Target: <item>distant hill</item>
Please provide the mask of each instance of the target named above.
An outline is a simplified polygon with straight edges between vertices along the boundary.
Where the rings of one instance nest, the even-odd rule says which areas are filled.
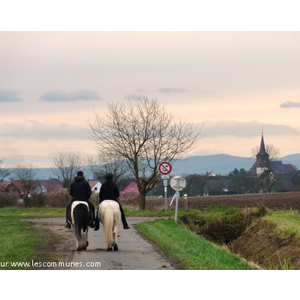
[[[173,170],[171,175],[176,175],[203,174],[212,171],[217,174],[226,175],[230,172],[234,170],[235,168],[239,169],[243,168],[248,171],[254,163],[256,159],[245,157],[232,156],[224,154],[218,154],[216,155],[193,156],[178,160],[173,160],[172,163]],[[278,159],[279,160],[286,164],[291,164],[300,170],[300,153],[286,156]],[[54,176],[50,168],[39,168],[39,179],[46,179],[53,178]],[[88,167],[83,168],[87,179],[92,179],[92,175]]]
[[[211,171],[218,174],[225,175],[232,171],[236,168],[239,169],[243,168],[246,170],[250,169],[253,164],[256,160],[246,157],[242,157],[232,156],[224,154],[219,154],[217,155],[197,156],[193,156],[180,160],[172,161],[173,171],[172,173],[184,175],[189,174],[204,174]]]
[[[207,172],[213,171],[215,174],[225,175],[234,170],[235,168],[239,170],[239,169],[244,168],[245,170],[249,170],[255,162],[255,158],[232,156],[224,154],[219,154],[215,155],[199,156],[194,156],[186,158],[181,160],[177,160],[172,162],[173,170],[172,174],[179,174],[183,175],[190,174],[204,174]],[[295,154],[276,159],[281,161],[285,164],[290,164],[294,165],[298,169],[300,169],[300,154]]]
[[[296,154],[288,155],[279,159],[283,161],[283,163],[287,164],[291,164],[295,166],[298,169],[300,169],[300,153],[298,154]]]

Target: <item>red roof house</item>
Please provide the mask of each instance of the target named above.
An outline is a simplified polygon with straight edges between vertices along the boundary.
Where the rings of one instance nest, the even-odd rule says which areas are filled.
[[[126,193],[139,193],[138,187],[136,181],[132,180],[121,193],[125,194]]]
[[[89,181],[89,184],[91,188],[92,192],[98,193],[99,194],[101,187],[102,184],[98,181]]]

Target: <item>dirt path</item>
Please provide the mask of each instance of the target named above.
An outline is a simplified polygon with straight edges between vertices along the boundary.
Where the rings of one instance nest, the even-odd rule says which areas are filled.
[[[31,220],[34,226],[40,226],[57,234],[63,237],[61,241],[55,245],[56,267],[53,269],[64,269],[99,270],[170,270],[179,269],[178,265],[174,262],[156,246],[138,233],[134,225],[149,220],[154,220],[154,218],[142,217],[127,217],[130,228],[129,230],[125,230],[119,225],[118,238],[119,251],[106,252],[106,244],[102,227],[97,233],[91,229],[89,231],[89,246],[87,250],[79,252],[75,250],[75,237],[72,230],[64,228],[64,218],[58,218]]]

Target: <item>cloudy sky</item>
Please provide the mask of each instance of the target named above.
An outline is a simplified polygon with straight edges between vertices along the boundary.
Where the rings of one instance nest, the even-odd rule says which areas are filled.
[[[0,32],[0,156],[6,157],[6,165],[13,166],[30,162],[36,166],[52,166],[53,154],[59,151],[79,151],[86,155],[96,154],[95,146],[88,136],[89,129],[88,121],[93,120],[94,110],[104,115],[110,102],[129,103],[141,96],[158,99],[171,112],[192,123],[204,124],[202,131],[203,136],[197,148],[192,150],[188,155],[201,155],[221,153],[251,157],[251,149],[259,145],[261,133],[263,128],[266,144],[271,144],[280,149],[281,156],[300,152],[300,32],[242,32],[202,32],[198,31],[182,32],[110,32]]]

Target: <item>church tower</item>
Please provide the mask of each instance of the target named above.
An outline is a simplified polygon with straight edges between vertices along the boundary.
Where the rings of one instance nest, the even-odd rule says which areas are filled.
[[[256,174],[258,177],[264,172],[269,170],[269,163],[270,165],[269,158],[269,154],[266,152],[264,140],[263,133],[262,134],[260,148],[260,149],[256,156]]]

